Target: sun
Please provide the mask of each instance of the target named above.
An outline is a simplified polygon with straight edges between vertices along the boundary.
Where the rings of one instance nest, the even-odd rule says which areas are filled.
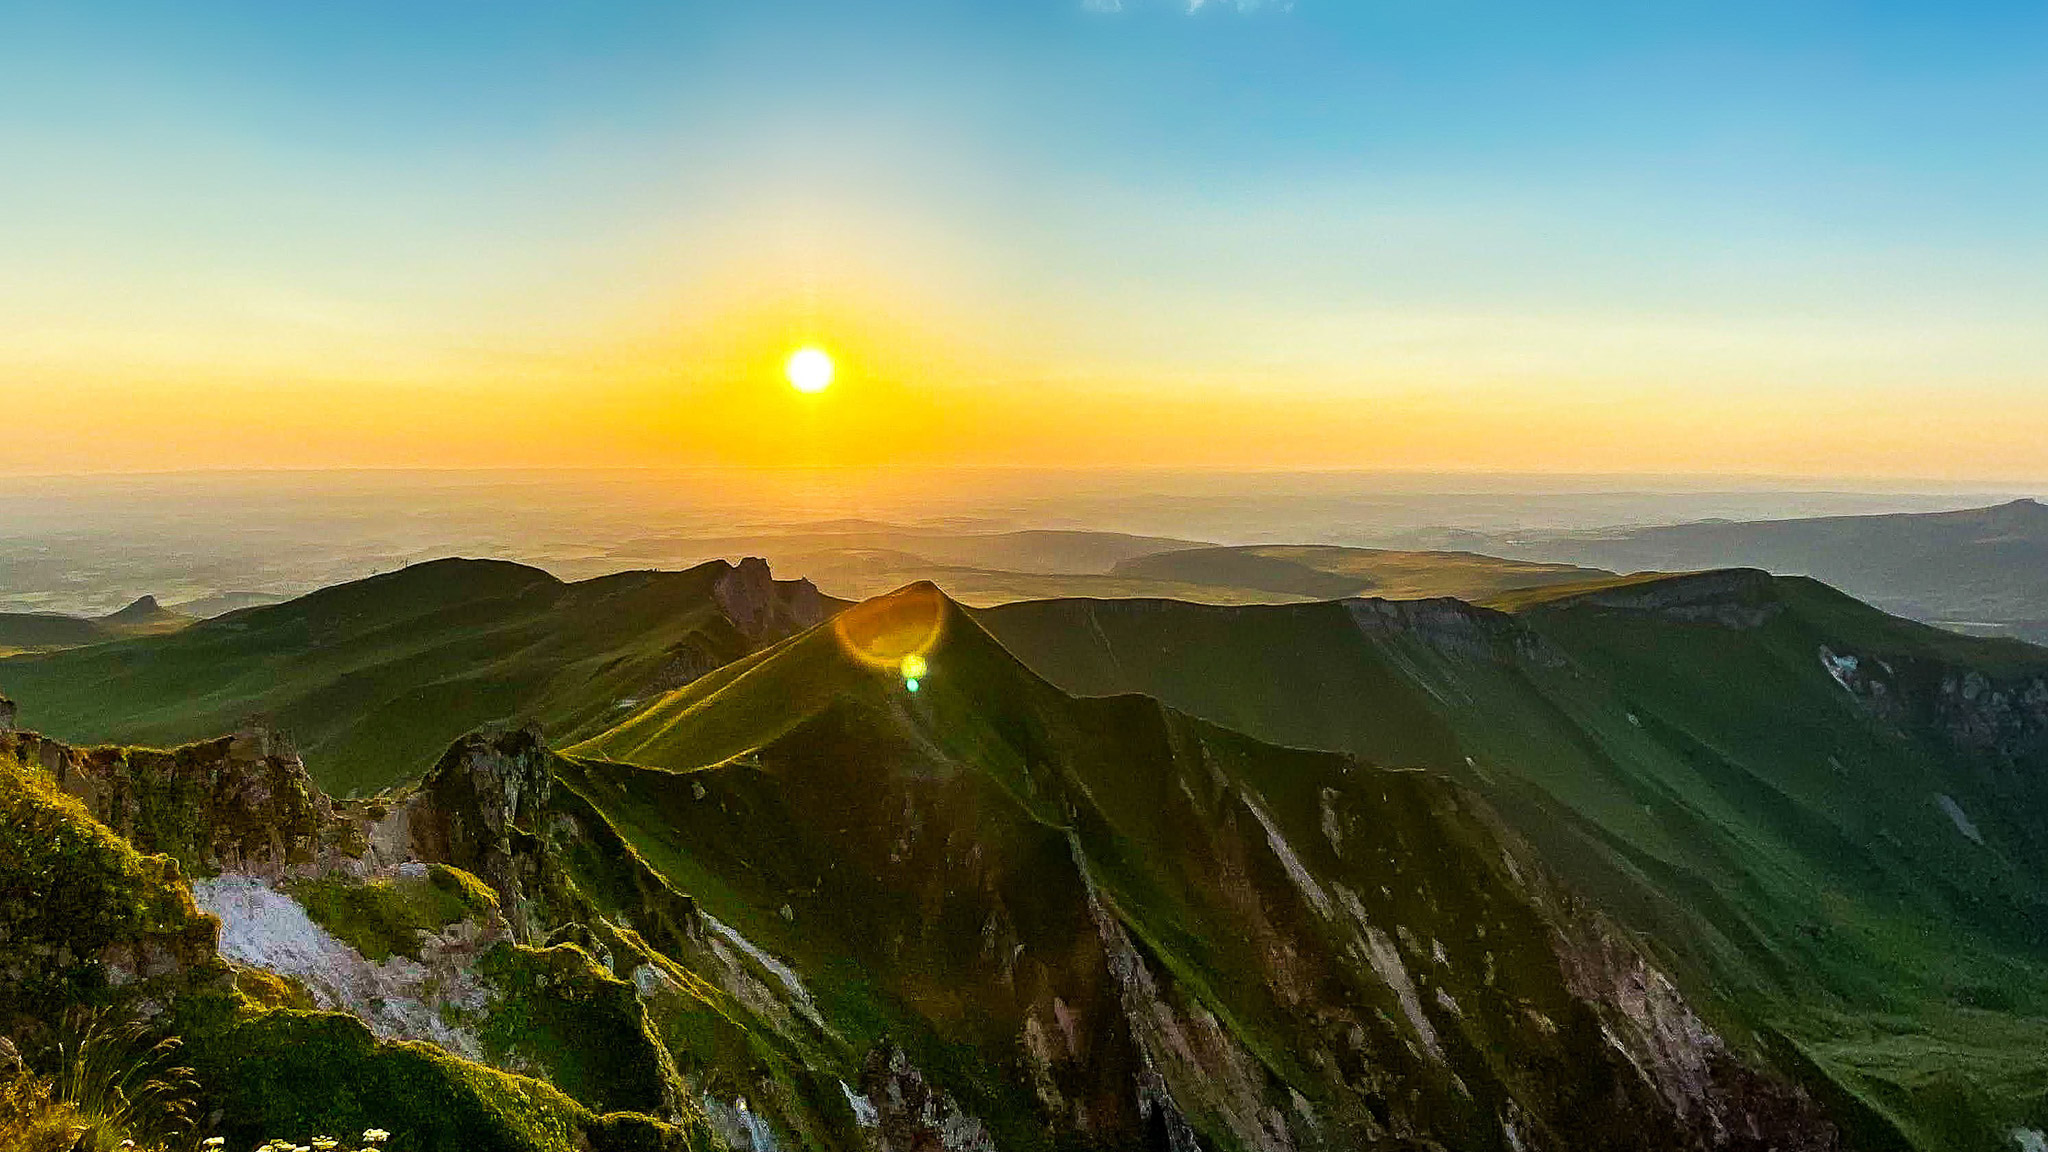
[[[835,366],[830,356],[823,350],[814,346],[807,346],[797,350],[790,355],[785,364],[785,373],[789,382],[797,391],[808,394],[820,393],[827,389],[834,380]]]

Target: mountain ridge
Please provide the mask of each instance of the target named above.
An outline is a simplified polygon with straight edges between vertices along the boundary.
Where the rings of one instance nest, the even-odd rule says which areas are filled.
[[[291,730],[325,784],[341,792],[374,790],[425,771],[449,742],[479,724],[537,719],[565,733],[600,730],[640,698],[685,681],[826,615],[834,604],[805,581],[776,581],[763,562],[711,562],[681,573],[625,572],[569,584],[537,568],[501,561],[446,558],[332,587],[282,604],[243,609],[163,636],[0,661],[0,686],[17,704],[23,722],[75,741],[114,740],[167,746],[254,724]]]
[[[1622,532],[1488,538],[1484,546],[1507,555],[1631,571],[1646,569],[1679,570],[1748,566],[1783,574],[1812,576],[1890,612],[1964,631],[2048,640],[2048,506],[2029,497],[1987,507],[1942,512],[1707,522],[1633,529]]]
[[[1885,615],[1811,580],[1739,571],[1635,578],[1535,599],[1508,613],[1449,601],[1353,601],[1267,608],[1095,602],[1009,605],[976,613],[1020,658],[1070,691],[1092,695],[1137,690],[1271,742],[1352,751],[1383,763],[1430,767],[1472,785],[1578,889],[1653,941],[1689,988],[1714,988],[1762,1026],[1787,1029],[1835,1077],[1923,1148],[1994,1147],[2007,1127],[2038,1126],[2023,1090],[2048,959],[2041,849],[2039,766],[2048,760],[2048,651],[2013,641],[1976,640]],[[1894,1016],[1972,1056],[1945,1064],[1909,1054],[1917,1042],[1869,1034],[1881,1004]],[[1969,1099],[1974,1121],[1932,1115],[1933,1099],[1948,1091]]]

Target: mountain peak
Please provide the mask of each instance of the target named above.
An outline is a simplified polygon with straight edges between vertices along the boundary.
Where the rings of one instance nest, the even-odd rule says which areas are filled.
[[[113,635],[123,637],[154,634],[176,631],[194,622],[195,618],[163,608],[153,595],[144,595],[115,613],[102,617],[94,623]]]
[[[936,585],[922,581],[843,609],[826,622],[680,687],[615,726],[569,750],[578,755],[684,770],[715,764],[769,744],[812,719],[847,703],[891,712],[915,696],[923,709],[958,706],[975,715],[1029,706],[1039,693],[1059,694],[1018,661]]]
[[[166,613],[153,595],[143,595],[125,607],[103,618],[110,621],[119,621],[155,617]]]

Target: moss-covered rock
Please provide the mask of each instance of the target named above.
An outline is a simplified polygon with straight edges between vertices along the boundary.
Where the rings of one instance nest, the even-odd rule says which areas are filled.
[[[94,817],[146,852],[173,856],[187,875],[201,878],[226,871],[274,876],[327,870],[358,859],[367,851],[363,805],[331,801],[313,782],[287,738],[266,730],[253,730],[167,750],[118,746],[75,748],[28,732],[11,735],[15,759],[42,767],[61,790],[83,802]]]
[[[225,1000],[191,1002],[180,1016],[190,1058],[207,1090],[214,1130],[238,1148],[277,1136],[303,1141],[315,1134],[353,1133],[375,1126],[391,1132],[390,1152],[695,1152],[715,1146],[705,1129],[686,1130],[644,1116],[598,1115],[544,1082],[488,1069],[422,1043],[381,1043],[356,1018],[336,1013],[250,1010]]]
[[[218,924],[198,911],[174,858],[144,855],[91,816],[82,803],[58,789],[52,776],[20,756],[25,744],[0,733],[0,891],[8,894],[0,903],[0,1032],[13,1030],[15,1024],[53,1021],[66,1006],[136,998],[155,1003],[192,988],[227,987],[232,974],[214,951]]]
[[[433,864],[411,874],[364,879],[343,872],[286,881],[282,888],[302,904],[313,920],[373,962],[399,955],[421,960],[422,937],[474,916],[487,920],[497,915],[498,903],[495,894],[472,874],[446,865]]]
[[[486,954],[476,968],[501,994],[478,1028],[488,1056],[495,1065],[530,1068],[574,1098],[595,1109],[669,1115],[678,1109],[684,1092],[673,1061],[652,1030],[635,984],[613,977],[582,948],[568,943],[539,950],[505,943]]]

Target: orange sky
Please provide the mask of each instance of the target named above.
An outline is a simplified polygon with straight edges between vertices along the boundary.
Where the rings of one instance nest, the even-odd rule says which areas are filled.
[[[0,473],[227,468],[827,465],[1163,466],[1728,474],[2014,482],[2048,481],[2048,166],[2041,163],[2042,70],[2007,23],[2036,19],[1933,7],[1806,22],[1779,8],[1721,12],[1725,52],[1698,54],[1691,30],[1627,5],[1565,28],[1527,6],[1491,5],[1488,16],[1346,4],[961,6],[943,21],[922,5],[627,5],[556,20],[537,6],[444,9],[192,4],[156,16],[58,4],[22,16],[0,47],[0,269]],[[800,343],[819,342],[840,361],[839,383],[819,398],[793,394],[778,365]]]

